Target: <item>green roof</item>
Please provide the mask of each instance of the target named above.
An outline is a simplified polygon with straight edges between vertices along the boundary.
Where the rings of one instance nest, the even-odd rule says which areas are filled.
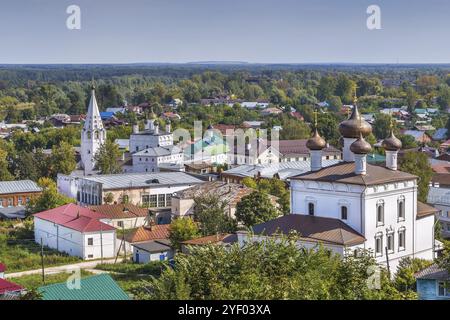
[[[40,287],[38,290],[43,294],[43,300],[129,300],[130,298],[108,274],[99,274],[80,279],[80,289],[69,289],[66,282]]]
[[[382,155],[378,154],[369,154],[368,153],[367,158],[368,163],[375,163],[384,162],[386,161],[386,157]]]

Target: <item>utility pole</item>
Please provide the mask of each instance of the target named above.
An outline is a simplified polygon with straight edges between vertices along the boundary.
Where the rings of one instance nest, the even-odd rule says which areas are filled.
[[[41,236],[40,240],[41,246],[41,261],[42,277],[42,281],[45,286],[45,278],[44,261],[44,251],[43,240]]]
[[[127,253],[126,251],[125,236],[125,232],[124,225],[122,225],[122,234],[123,234],[122,238],[124,250],[124,259],[126,263],[126,257]]]
[[[389,277],[390,279],[390,268],[389,261],[388,252],[388,248],[386,245],[385,249],[386,257],[387,269]]]

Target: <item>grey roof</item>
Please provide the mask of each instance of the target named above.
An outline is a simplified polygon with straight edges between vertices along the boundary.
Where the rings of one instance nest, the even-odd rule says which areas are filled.
[[[17,181],[0,181],[0,195],[3,194],[23,193],[32,192],[39,192],[43,190],[34,182],[30,180],[19,180]]]
[[[182,151],[179,147],[171,145],[167,146],[165,146],[153,147],[142,150],[133,154],[133,157],[142,156],[158,157],[161,156],[169,156],[173,154],[178,154],[182,152]]]
[[[429,191],[427,199],[427,202],[431,204],[450,205],[450,188],[436,187],[429,187]]]
[[[157,252],[163,252],[172,250],[172,248],[170,244],[170,240],[166,239],[163,239],[159,240],[155,240],[137,243],[136,244],[132,244],[132,246],[150,253]]]
[[[437,264],[434,264],[420,271],[415,274],[416,279],[421,279],[440,280],[446,280],[450,279],[450,276],[448,272],[444,268],[440,268]]]
[[[0,208],[0,217],[2,217],[6,219],[24,219],[26,216],[26,208],[23,206],[18,206],[14,207],[10,207]]]
[[[305,161],[300,161],[282,162],[270,164],[258,165],[243,165],[224,171],[225,174],[229,174],[244,177],[254,177],[260,173],[261,177],[271,178],[277,173],[282,180],[310,171],[310,160]],[[323,160],[322,164],[325,167],[330,166],[336,164],[340,162],[340,160],[333,159],[329,160]]]
[[[441,128],[437,129],[432,138],[434,140],[442,140],[446,139],[447,134],[448,130],[449,129],[444,128]]]
[[[103,184],[102,185],[103,190],[112,189],[135,188],[143,187],[179,185],[192,185],[205,182],[193,176],[183,172],[160,172],[158,173],[129,173],[106,175],[98,175],[85,177],[81,178],[87,180]]]

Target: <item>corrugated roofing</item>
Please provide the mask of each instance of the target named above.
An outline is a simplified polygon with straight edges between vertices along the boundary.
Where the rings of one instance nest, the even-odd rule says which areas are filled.
[[[158,186],[173,185],[194,184],[203,183],[204,181],[183,172],[161,172],[159,173],[131,173],[108,175],[102,175],[83,177],[83,179],[99,183],[101,182],[103,190],[114,189],[133,188]]]
[[[434,264],[418,272],[414,275],[416,279],[422,279],[441,280],[445,280],[450,279],[450,276],[448,272],[444,268],[440,268],[437,264]]]
[[[148,215],[148,211],[146,208],[142,208],[132,204],[112,204],[110,205],[106,204],[104,205],[90,206],[89,208],[94,211],[99,213],[112,219],[132,218],[141,217],[145,217]]]
[[[19,285],[1,278],[0,279],[0,294],[4,294],[8,292],[15,292],[23,290],[23,287]]]
[[[154,240],[168,239],[169,235],[170,224],[164,224],[160,225],[155,225],[151,227],[143,226],[138,228],[125,236],[125,240],[130,243],[134,243],[147,241]]]
[[[172,250],[172,248],[170,245],[170,241],[168,240],[163,239],[161,240],[155,240],[143,242],[137,244],[133,244],[131,245],[139,249],[150,253],[159,252],[163,252]]]
[[[42,190],[36,183],[30,180],[19,180],[17,181],[0,181],[0,194],[26,193],[31,192],[41,192]]]
[[[125,293],[115,281],[107,274],[99,274],[80,279],[80,289],[69,289],[66,282],[45,286],[37,289],[43,294],[43,300],[130,300],[129,296]]]

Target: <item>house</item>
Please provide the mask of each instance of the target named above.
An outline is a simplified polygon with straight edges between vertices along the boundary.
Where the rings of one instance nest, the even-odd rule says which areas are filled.
[[[24,218],[25,216],[26,205],[30,202],[31,199],[40,195],[42,190],[36,183],[30,180],[20,180],[16,181],[0,181],[0,218],[11,219]]]
[[[148,209],[144,208],[131,204],[104,204],[102,205],[90,206],[89,209],[95,212],[102,214],[110,220],[109,224],[116,228],[121,229],[127,229],[136,228],[145,225],[147,222],[148,213]]]
[[[109,274],[99,274],[81,278],[79,281],[79,287],[76,287],[77,283],[69,284],[64,282],[41,287],[37,289],[42,295],[43,300],[123,300],[130,300],[130,298],[126,292],[117,284]]]
[[[104,204],[105,197],[112,197],[112,203],[131,203],[140,206],[146,206],[149,208],[162,208],[171,206],[171,198],[172,194],[190,187],[205,181],[184,172],[160,172],[158,173],[128,173],[104,175],[82,176],[75,176],[58,175],[58,188],[59,192],[75,199],[81,204],[86,205],[99,205]]]
[[[125,235],[125,241],[131,244],[140,243],[156,240],[163,240],[169,238],[170,224],[147,224],[149,225],[142,226],[130,232]]]
[[[277,108],[273,107],[272,108],[268,108],[264,109],[261,111],[261,115],[266,116],[273,115],[277,115],[283,112],[283,111]]]
[[[395,270],[400,260],[406,257],[413,257],[432,260],[435,254],[434,228],[436,209],[430,206],[417,201],[417,190],[418,176],[397,170],[398,153],[402,146],[401,141],[390,131],[390,136],[383,141],[382,145],[386,153],[386,162],[384,166],[368,164],[367,157],[373,147],[363,138],[372,133],[372,128],[360,115],[356,104],[349,118],[340,123],[339,130],[343,138],[343,161],[330,166],[323,166],[322,150],[326,147],[326,141],[315,131],[307,144],[310,151],[311,166],[309,171],[290,178],[291,204],[291,215],[276,219],[261,226],[255,226],[257,232],[254,236],[241,233],[239,241],[260,241],[261,237],[270,237],[274,234],[267,231],[279,229],[300,231],[299,246],[313,247],[319,243],[323,243],[325,247],[335,252],[346,254],[355,253],[362,249],[370,250],[378,264],[386,265],[388,260],[391,271]]]
[[[116,143],[121,151],[122,150],[128,151],[129,150],[130,140],[128,139],[116,139],[115,141],[115,145]]]
[[[433,133],[432,140],[435,141],[441,141],[446,139],[447,137],[448,129],[446,128],[438,128],[434,134]]]
[[[412,130],[407,130],[403,131],[404,136],[405,135],[409,135],[413,137],[414,137],[415,141],[419,143],[425,144],[430,142],[431,140],[430,136],[425,132],[424,131]]]
[[[185,163],[184,166],[185,168],[185,172],[189,173],[200,174],[209,174],[215,172],[215,168],[211,163],[205,162],[194,162],[190,163]]]
[[[448,140],[442,143],[441,144],[439,147],[439,149],[443,152],[447,152],[445,151],[450,150],[450,139],[448,139]]]
[[[253,109],[257,108],[264,109],[269,107],[269,101],[263,100],[259,101],[244,101],[240,103],[242,107],[249,109]]]
[[[242,127],[247,128],[252,128],[256,129],[261,127],[264,123],[264,121],[244,121],[242,125]]]
[[[35,214],[34,215],[34,226],[35,242],[56,250],[60,252],[64,252],[72,256],[77,256],[86,259],[111,258],[115,256],[116,250],[116,235],[115,228],[106,222],[110,219],[104,215],[93,211],[87,208],[76,205],[72,203]]]
[[[204,196],[217,196],[220,200],[225,202],[226,206],[225,210],[227,215],[234,218],[237,204],[244,197],[256,191],[240,184],[233,183],[229,183],[222,181],[212,181],[204,184],[195,186],[191,188],[175,193],[172,198],[172,215],[177,217],[182,216],[189,216],[194,214],[195,197]],[[275,206],[276,204],[277,197],[270,196]]]
[[[124,107],[108,107],[106,110],[106,112],[109,112],[113,114],[114,115],[119,113],[123,114],[125,113],[127,109]]]
[[[203,162],[207,162],[218,165],[223,164],[227,162],[227,155],[230,149],[228,144],[226,140],[222,137],[222,135],[218,132],[210,125],[205,133],[203,138],[196,141],[192,144],[186,145],[184,148],[184,152],[186,161]]]
[[[280,162],[299,161],[305,161],[309,159],[309,150],[306,145],[308,139],[297,139],[295,140],[279,140],[277,148],[278,148],[280,155]],[[341,151],[334,147],[329,145],[328,144],[322,153],[324,160],[335,159],[341,159]]]
[[[433,131],[437,129],[433,126],[429,124],[424,124],[426,125],[416,125],[415,128],[416,130],[421,131]]]
[[[266,140],[261,138],[253,138],[248,141],[249,143],[245,144],[243,138],[240,142],[239,139],[234,147],[234,152],[228,154],[228,158],[227,163],[232,165],[257,164],[267,164],[276,163],[280,162],[280,156],[279,151]]]
[[[154,240],[137,243],[131,245],[133,253],[133,261],[136,263],[141,263],[145,264],[154,261],[161,261],[170,260],[174,258],[175,252],[171,245],[170,240],[166,239],[161,239],[159,240]]]
[[[181,120],[181,116],[179,114],[172,112],[164,112],[161,116],[163,119],[168,120]]]
[[[109,119],[113,118],[115,113],[114,112],[110,112],[104,111],[106,112],[100,112],[100,116],[102,121],[111,120]]]
[[[229,246],[233,244],[233,243],[237,243],[237,239],[238,239],[236,234],[222,233],[224,234],[219,234],[201,237],[181,242],[181,252],[188,254],[190,247],[209,245],[211,244],[216,245]]]
[[[441,225],[441,233],[442,237],[447,239],[450,238],[450,172],[444,173],[435,173],[432,177],[427,198],[427,202],[435,207],[438,211],[437,218]]]
[[[420,271],[415,274],[417,290],[418,295],[420,300],[450,300],[450,276],[447,270],[441,268],[436,264],[434,264]]]
[[[24,288],[21,286],[12,282],[5,280],[5,275],[6,267],[4,264],[0,263],[0,300],[3,300],[16,299],[24,292]]]

